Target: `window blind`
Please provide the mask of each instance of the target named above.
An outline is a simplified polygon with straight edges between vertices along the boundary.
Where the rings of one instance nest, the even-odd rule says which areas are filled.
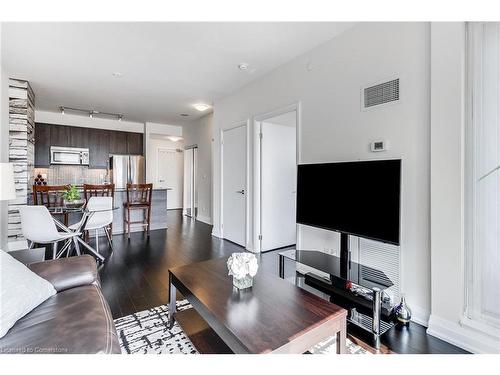
[[[400,288],[400,248],[401,247],[361,238],[358,238],[359,243],[358,250],[359,263],[382,271],[387,275],[394,285],[385,291],[390,297],[392,302],[395,303],[399,300],[401,291]]]

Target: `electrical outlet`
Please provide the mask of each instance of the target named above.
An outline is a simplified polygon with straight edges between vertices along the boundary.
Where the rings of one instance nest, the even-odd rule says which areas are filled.
[[[332,248],[328,247],[324,247],[324,252],[328,254],[333,255],[334,250]]]
[[[338,254],[338,250],[330,247],[324,247],[324,252],[331,255],[335,256],[339,256]]]

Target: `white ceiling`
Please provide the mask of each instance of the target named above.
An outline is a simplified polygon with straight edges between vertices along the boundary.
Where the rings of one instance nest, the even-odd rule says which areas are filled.
[[[183,124],[202,115],[190,106],[195,103],[204,102],[211,104],[216,99],[227,95],[297,56],[334,37],[354,24],[351,23],[197,23],[2,23],[2,64],[11,77],[28,80],[35,91],[37,109],[55,111],[61,106],[75,107],[123,114],[126,120],[132,121]],[[238,70],[237,65],[243,62],[250,63],[250,69],[245,72]],[[113,77],[113,72],[119,72],[124,75],[120,78]],[[190,117],[180,117],[179,113],[188,113]]]

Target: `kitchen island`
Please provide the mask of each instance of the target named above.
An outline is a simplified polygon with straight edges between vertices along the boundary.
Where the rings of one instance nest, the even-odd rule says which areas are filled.
[[[167,229],[167,204],[168,192],[173,188],[154,188],[152,193],[151,224],[151,230],[162,229]],[[124,213],[124,204],[126,201],[126,189],[119,189],[114,191],[114,207],[116,207],[113,213],[113,235],[118,235],[124,233],[123,217]],[[76,223],[81,219],[81,214],[74,213],[69,214],[68,221],[69,225]],[[143,212],[138,210],[133,210],[131,213],[131,217],[134,222],[142,219]],[[139,224],[133,224],[131,227],[131,232],[143,231],[143,227]],[[34,204],[31,192],[29,195],[28,204]],[[80,192],[82,199],[83,197],[83,186],[77,186],[77,188]],[[100,236],[105,236],[104,231],[100,231]],[[91,237],[96,234],[91,233]],[[61,219],[59,216],[57,219]]]
[[[170,188],[160,188],[156,189],[153,189],[152,195],[151,224],[151,230],[167,228],[167,203],[168,191],[173,190]],[[114,197],[114,206],[118,208],[114,211],[113,228],[113,234],[120,234],[124,233],[123,219],[124,211],[124,204],[126,201],[126,190],[116,190]],[[131,211],[131,219],[134,221],[142,220],[143,211]],[[133,224],[131,227],[131,232],[143,231],[143,227],[139,224]]]

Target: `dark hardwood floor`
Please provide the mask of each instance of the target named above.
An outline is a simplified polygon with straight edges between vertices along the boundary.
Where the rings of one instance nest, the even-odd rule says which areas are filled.
[[[168,299],[168,268],[229,255],[234,252],[242,252],[243,248],[229,241],[221,240],[211,236],[212,226],[183,217],[180,210],[170,210],[168,214],[168,230],[152,230],[149,238],[141,232],[131,234],[130,242],[124,235],[114,236],[114,250],[110,256],[104,241],[100,241],[103,255],[109,256],[109,260],[100,270],[103,292],[110,306],[114,318],[116,318],[166,303]],[[461,349],[426,334],[426,327],[413,323],[407,328],[393,328],[382,337],[382,352],[409,353],[435,353],[444,354],[467,353]],[[278,276],[278,251],[270,251],[259,256],[260,272],[268,272]],[[353,327],[348,327],[348,332],[353,340],[370,350],[370,338],[363,332],[358,331]]]

